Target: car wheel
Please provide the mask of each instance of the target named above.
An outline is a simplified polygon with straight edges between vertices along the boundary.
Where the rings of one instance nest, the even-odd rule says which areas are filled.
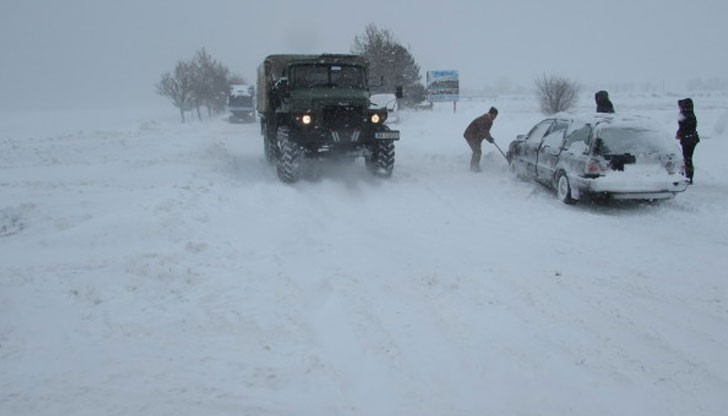
[[[570,205],[576,203],[576,200],[572,198],[572,191],[568,177],[565,172],[560,172],[556,184],[557,194],[559,199],[563,202]]]

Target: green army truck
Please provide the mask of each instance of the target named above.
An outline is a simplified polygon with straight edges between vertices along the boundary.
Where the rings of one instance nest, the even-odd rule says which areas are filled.
[[[291,183],[296,182],[303,176],[304,166],[319,159],[335,157],[353,160],[357,157],[363,157],[368,170],[377,176],[388,177],[392,174],[395,158],[395,142],[400,138],[399,131],[392,130],[385,124],[388,110],[371,106],[368,78],[368,60],[356,55],[327,54],[315,55],[280,55],[269,55],[258,67],[256,106],[260,121],[266,159],[276,166],[278,176],[282,182]]]

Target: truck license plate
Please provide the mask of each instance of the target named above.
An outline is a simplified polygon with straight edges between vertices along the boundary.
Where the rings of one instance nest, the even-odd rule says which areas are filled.
[[[399,131],[386,131],[382,132],[375,132],[374,138],[378,140],[399,140]]]

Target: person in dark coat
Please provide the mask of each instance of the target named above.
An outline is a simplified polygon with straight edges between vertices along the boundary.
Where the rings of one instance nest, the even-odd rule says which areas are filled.
[[[470,167],[472,172],[481,172],[480,163],[482,152],[482,141],[486,140],[491,143],[494,143],[494,139],[489,132],[498,114],[498,110],[494,107],[491,107],[488,112],[474,119],[467,127],[463,134],[463,136],[470,147],[472,152]]]
[[[596,112],[601,113],[615,113],[614,108],[612,103],[609,98],[607,91],[602,90],[595,93]]]
[[[685,173],[690,183],[693,183],[694,166],[692,159],[695,147],[700,140],[697,131],[697,120],[694,111],[693,102],[691,98],[685,98],[678,101],[680,113],[678,120],[679,127],[676,134],[676,139],[680,141],[685,165]]]

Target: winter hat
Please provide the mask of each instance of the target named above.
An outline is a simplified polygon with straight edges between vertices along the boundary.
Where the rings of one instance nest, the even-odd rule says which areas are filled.
[[[691,98],[686,98],[684,99],[678,100],[678,104],[681,111],[693,112],[693,102]]]
[[[497,116],[498,112],[497,108],[493,107],[491,107],[488,112],[490,114],[496,114]]]

